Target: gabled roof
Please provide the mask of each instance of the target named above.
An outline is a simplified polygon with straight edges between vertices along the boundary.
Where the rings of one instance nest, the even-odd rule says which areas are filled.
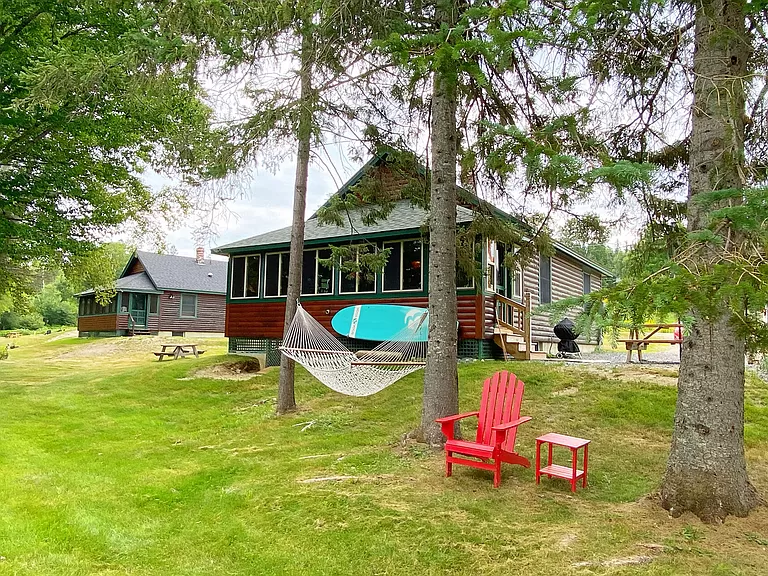
[[[195,258],[160,254],[141,251],[137,251],[133,257],[139,260],[144,267],[146,275],[156,290],[173,290],[191,292],[199,292],[225,294],[227,286],[227,274],[228,262],[206,259],[203,264],[198,264]],[[123,276],[118,282],[131,277]]]
[[[420,229],[428,221],[428,212],[422,208],[411,204],[409,200],[401,200],[396,202],[389,216],[370,225],[364,225],[363,218],[367,209],[363,207],[352,209],[347,213],[348,220],[343,227],[330,224],[320,225],[316,211],[305,223],[305,242],[320,240],[353,240],[357,236],[362,237],[385,233],[401,232]],[[505,218],[525,232],[530,230],[525,223],[464,188],[458,187],[459,202],[464,205],[457,206],[457,223],[471,222],[475,217],[475,211],[489,213],[501,218]],[[233,254],[246,252],[253,248],[273,247],[290,245],[291,226],[283,228],[214,248],[212,252],[218,254]],[[345,195],[372,169],[387,162],[389,154],[386,150],[375,155],[358,170],[333,196]],[[555,249],[582,263],[605,276],[614,276],[611,272],[559,242],[553,242]],[[426,172],[426,167],[417,168]]]
[[[414,206],[407,200],[401,200],[394,203],[392,211],[388,217],[369,225],[363,224],[363,217],[366,211],[364,207],[352,209],[348,213],[348,219],[344,226],[337,226],[333,224],[321,224],[316,216],[312,216],[305,224],[305,241],[320,240],[336,240],[349,238],[360,235],[369,236],[373,234],[411,230],[417,230],[427,223],[428,213],[422,208]],[[291,232],[290,226],[215,248],[213,253],[232,253],[244,248],[290,244]],[[457,206],[457,219],[459,223],[472,221],[473,215],[471,210]]]
[[[122,277],[115,282],[115,287],[117,291],[143,292],[146,293],[162,293],[162,291],[158,290],[144,271],[140,273]],[[85,296],[95,293],[95,289],[90,289],[77,294],[75,296]]]

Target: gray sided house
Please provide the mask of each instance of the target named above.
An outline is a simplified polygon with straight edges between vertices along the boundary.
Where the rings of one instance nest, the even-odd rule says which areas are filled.
[[[81,336],[96,335],[128,335],[149,334],[171,336],[220,336],[224,334],[227,279],[227,262],[204,258],[204,252],[200,247],[196,258],[167,255],[138,251],[133,254],[116,283],[117,294],[109,304],[104,305],[97,303],[93,289],[77,295],[79,299],[78,316],[78,331]]]
[[[346,306],[370,303],[386,303],[424,307],[428,305],[428,244],[425,238],[427,212],[405,200],[397,200],[389,217],[372,224],[363,223],[365,207],[351,210],[344,215],[345,225],[321,225],[315,213],[306,223],[302,300],[303,307],[333,333],[330,322],[335,313]],[[540,305],[599,289],[610,272],[558,243],[552,256],[539,255],[523,269],[508,269],[504,264],[505,251],[513,249],[489,238],[478,238],[476,251],[482,278],[457,278],[457,293],[460,357],[528,359],[544,355],[555,341],[549,316],[531,313]],[[278,345],[282,337],[291,229],[287,227],[215,248],[214,253],[229,255],[229,279],[225,333],[232,353],[254,354],[266,357],[267,366],[279,363]],[[340,195],[354,193],[354,186],[365,177],[375,179],[378,188],[395,199],[409,180],[389,166],[386,153],[375,156],[335,194]],[[360,258],[354,254],[357,246],[366,246],[368,250],[391,248],[390,256],[383,271],[360,270],[356,273],[342,272],[340,266],[325,266],[323,260],[329,259],[333,245],[351,247],[349,259]],[[460,226],[470,224],[476,213],[473,208],[483,203],[463,190],[456,220]],[[371,349],[372,343],[337,336],[350,349]],[[514,217],[500,213],[514,223]]]

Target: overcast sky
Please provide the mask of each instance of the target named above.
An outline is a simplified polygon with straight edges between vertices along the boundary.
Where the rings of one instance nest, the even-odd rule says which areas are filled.
[[[295,162],[290,158],[281,165],[277,172],[273,173],[265,169],[254,172],[250,184],[246,184],[247,193],[228,204],[228,214],[218,215],[215,221],[217,236],[209,239],[205,244],[206,255],[210,254],[211,248],[291,225]],[[336,160],[332,169],[339,174],[332,178],[327,171],[316,165],[310,165],[307,205],[307,217],[323,204],[342,184],[357,171],[362,164]],[[167,232],[166,238],[169,248],[173,247],[178,255],[195,256],[194,221],[181,227]],[[172,182],[149,172],[143,179],[155,189]],[[139,248],[151,249],[150,245]]]

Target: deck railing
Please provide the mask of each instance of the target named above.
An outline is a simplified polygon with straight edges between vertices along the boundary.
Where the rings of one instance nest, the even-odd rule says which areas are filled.
[[[498,294],[495,297],[495,308],[496,322],[497,326],[501,328],[523,337],[525,345],[525,355],[526,359],[530,359],[532,345],[530,316],[531,318],[531,295],[526,291],[523,303],[515,301]]]

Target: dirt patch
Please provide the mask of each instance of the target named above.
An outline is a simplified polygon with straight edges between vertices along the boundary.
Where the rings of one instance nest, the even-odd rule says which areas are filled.
[[[615,380],[628,383],[637,382],[647,383],[662,386],[676,387],[678,382],[677,371],[672,369],[664,369],[659,367],[639,365],[611,366],[599,367],[595,365],[583,366],[579,365],[578,369],[583,372],[603,378]]]
[[[260,364],[257,358],[248,358],[209,366],[195,370],[193,374],[195,378],[207,378],[225,380],[247,380],[260,375]]]

